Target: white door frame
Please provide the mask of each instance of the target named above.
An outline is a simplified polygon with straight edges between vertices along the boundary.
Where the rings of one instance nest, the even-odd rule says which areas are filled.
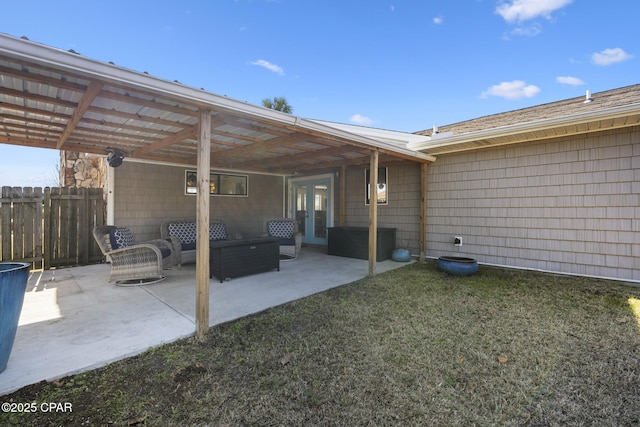
[[[334,180],[335,178],[333,173],[327,173],[329,174],[313,175],[289,179],[287,193],[288,191],[288,204],[289,216],[295,218],[295,202],[292,191],[293,185],[301,182],[314,181],[328,179],[329,183],[327,206],[327,227],[333,227],[334,223]]]

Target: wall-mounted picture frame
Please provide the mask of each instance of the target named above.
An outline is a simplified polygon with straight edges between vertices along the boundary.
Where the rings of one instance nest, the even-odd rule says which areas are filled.
[[[388,168],[383,167],[378,169],[378,182],[376,194],[377,194],[377,204],[388,205]],[[365,205],[370,205],[370,169],[366,168],[365,171]]]
[[[211,172],[210,175],[210,195],[225,196],[248,197],[248,175],[230,174]],[[185,195],[195,195],[197,192],[197,171],[191,170],[185,170]]]

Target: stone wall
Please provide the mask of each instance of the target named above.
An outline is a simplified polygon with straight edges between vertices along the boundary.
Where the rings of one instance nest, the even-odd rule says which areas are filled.
[[[90,188],[101,188],[106,189],[107,169],[106,161],[104,157],[83,153],[79,153],[64,151],[60,151],[60,186],[65,187]]]

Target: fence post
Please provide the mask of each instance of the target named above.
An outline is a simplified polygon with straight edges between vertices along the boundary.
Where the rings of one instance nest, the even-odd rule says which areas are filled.
[[[41,266],[44,270],[43,249],[43,239],[44,235],[43,220],[43,195],[41,187],[35,187],[34,198],[40,201],[36,201],[35,208],[34,231],[35,245],[34,252],[34,256],[40,259]]]
[[[87,232],[89,229],[89,222],[90,204],[89,189],[84,187],[81,191],[82,199],[80,208],[78,221],[80,225],[80,232],[78,244],[79,260],[81,264],[86,265],[89,263],[89,249],[90,239],[92,236],[92,232]]]
[[[2,200],[6,200],[0,205],[0,219],[2,220],[0,226],[0,235],[2,238],[0,251],[3,260],[8,260],[11,252],[11,204],[9,200],[11,193],[11,187],[3,186],[2,189]]]
[[[35,255],[35,238],[34,234],[35,208],[36,202],[33,198],[33,187],[24,187],[26,188],[19,189],[21,194],[20,196],[23,200],[21,204],[22,206],[22,216],[21,214],[22,225],[20,229],[20,237],[21,239],[19,248],[20,254],[19,258],[33,258]],[[32,263],[32,269],[35,262],[34,260]],[[16,239],[14,237],[14,244],[16,243]]]
[[[43,221],[44,235],[44,243],[43,247],[44,263],[44,269],[47,270],[51,267],[52,258],[51,253],[51,189],[47,186],[44,191],[44,217]]]
[[[12,234],[13,239],[12,250],[10,259],[15,260],[23,258],[21,253],[23,236],[23,203],[13,203],[13,200],[9,200],[12,205]],[[11,193],[11,199],[14,199],[22,198],[22,187],[13,187]]]

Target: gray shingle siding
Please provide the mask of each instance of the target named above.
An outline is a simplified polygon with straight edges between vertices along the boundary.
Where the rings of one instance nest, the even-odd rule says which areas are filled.
[[[115,200],[114,207],[115,225],[131,228],[138,242],[160,237],[160,225],[167,220],[181,218],[196,218],[196,196],[184,194],[185,170],[190,168],[129,162],[124,162],[120,167],[112,171],[115,175]],[[282,217],[283,197],[283,178],[277,176],[249,174],[248,197],[210,196],[210,217],[224,220],[230,232],[238,232],[245,236],[254,236],[263,233],[267,218]]]
[[[410,249],[412,254],[419,255],[419,225],[420,203],[420,166],[416,164],[405,166],[388,166],[389,180],[388,205],[378,205],[378,226],[396,228],[396,239],[398,246],[403,245]],[[345,197],[346,205],[346,225],[367,227],[369,223],[369,206],[365,204],[365,179],[364,168],[349,168],[347,172],[346,193]]]
[[[640,127],[599,134],[587,134],[579,138],[561,138],[544,142],[501,147],[440,156],[428,169],[427,226],[427,256],[455,255],[476,257],[480,262],[577,274],[640,280]],[[463,236],[463,247],[453,246],[453,236]]]

